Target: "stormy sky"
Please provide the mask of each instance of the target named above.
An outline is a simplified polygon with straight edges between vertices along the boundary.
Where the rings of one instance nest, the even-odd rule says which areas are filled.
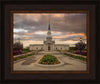
[[[86,23],[87,23],[86,21],[87,17],[86,13],[14,13],[13,16],[14,17],[13,22],[13,38],[15,43],[19,37],[20,38],[22,43],[23,43],[24,47],[29,45],[30,44],[43,44],[43,41],[46,40],[47,33],[48,29],[49,21],[50,19],[50,25],[51,29],[52,37],[56,44],[67,44],[71,45],[77,43],[79,41],[80,37],[86,42]]]

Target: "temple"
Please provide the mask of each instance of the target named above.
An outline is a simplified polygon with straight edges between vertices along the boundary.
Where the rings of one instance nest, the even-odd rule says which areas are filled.
[[[50,27],[50,22],[48,28],[47,36],[45,41],[43,41],[43,44],[30,44],[30,48],[29,46],[30,50],[37,50],[50,51],[63,50],[68,50],[69,49],[69,45],[61,44],[55,44],[55,41],[52,40],[51,30]]]

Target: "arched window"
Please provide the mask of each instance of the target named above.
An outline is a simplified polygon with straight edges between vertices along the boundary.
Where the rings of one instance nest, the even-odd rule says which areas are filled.
[[[50,46],[48,46],[48,51],[50,51]]]

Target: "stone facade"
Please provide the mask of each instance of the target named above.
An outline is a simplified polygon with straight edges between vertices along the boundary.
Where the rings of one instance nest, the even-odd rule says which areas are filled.
[[[55,44],[55,40],[54,42],[52,39],[50,28],[50,23],[48,29],[46,40],[46,41],[43,42],[43,44],[31,44],[29,48],[31,49],[29,50],[40,50],[49,51],[62,50],[68,50],[69,49],[69,45],[61,44]]]

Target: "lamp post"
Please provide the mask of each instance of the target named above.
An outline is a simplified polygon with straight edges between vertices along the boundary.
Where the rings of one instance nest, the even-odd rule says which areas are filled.
[[[82,42],[82,38],[80,38],[80,42]]]
[[[80,51],[80,54],[82,54],[82,50],[85,48],[85,44],[82,42],[82,38],[80,38],[80,42],[77,43],[76,46]]]

